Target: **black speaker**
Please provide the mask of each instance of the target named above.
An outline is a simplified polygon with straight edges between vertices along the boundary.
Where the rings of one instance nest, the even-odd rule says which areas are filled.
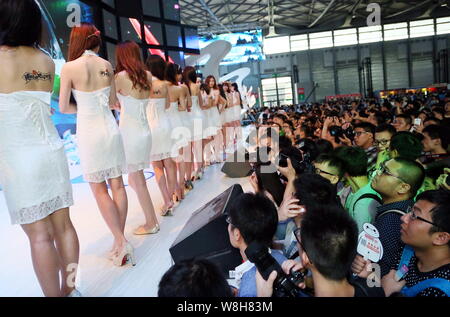
[[[170,248],[169,251],[175,263],[195,257],[206,259],[216,264],[221,270],[226,278],[229,276],[229,272],[242,263],[242,258],[238,249],[234,248],[229,241],[228,230],[228,226],[226,219],[231,202],[238,196],[243,193],[242,187],[237,183],[196,211],[192,215]]]
[[[240,178],[249,176],[252,172],[252,167],[249,161],[250,155],[246,150],[243,155],[237,151],[235,151],[232,155],[228,156],[221,169],[221,171],[231,178]]]

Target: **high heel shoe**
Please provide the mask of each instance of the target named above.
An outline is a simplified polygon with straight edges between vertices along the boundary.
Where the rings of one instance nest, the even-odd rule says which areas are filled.
[[[175,203],[177,202],[181,202],[184,198],[184,197],[182,194],[180,198],[175,192],[172,197],[172,198]]]
[[[129,262],[134,266],[136,265],[136,261],[134,255],[134,250],[130,243],[126,243],[122,248],[117,254],[113,256],[113,264],[117,266],[122,266]]]
[[[186,180],[185,183],[185,189],[189,191],[193,189],[194,188],[193,184],[191,180]]]
[[[160,231],[160,227],[159,224],[156,224],[156,226],[149,230],[147,230],[142,226],[138,227],[133,233],[136,235],[142,235],[155,234],[159,232]]]
[[[173,205],[172,205],[165,210],[161,211],[161,216],[165,217],[166,216],[173,216]]]

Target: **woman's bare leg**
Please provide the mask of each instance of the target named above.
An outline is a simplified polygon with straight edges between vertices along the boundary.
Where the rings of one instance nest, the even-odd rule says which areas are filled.
[[[202,171],[203,167],[203,140],[198,140],[193,142],[193,155],[196,167],[195,174],[197,175]]]
[[[179,200],[185,199],[184,198],[184,186],[185,166],[183,151],[182,147],[179,151],[179,155],[176,160],[176,167],[178,174],[177,176],[176,187],[175,193]]]
[[[166,177],[164,169],[164,162],[162,161],[154,161],[152,163],[154,170],[157,183],[163,197],[164,205],[163,209],[166,209],[172,206],[173,204],[171,200],[171,192],[169,188],[168,180]]]
[[[60,297],[65,295],[61,291],[60,280],[59,273],[61,269],[61,265],[60,258],[54,243],[54,235],[51,220],[47,217],[31,224],[23,224],[22,227],[29,239],[30,244],[33,267],[42,290],[45,296],[50,297]]]
[[[123,232],[121,216],[118,209],[116,205],[110,196],[105,182],[100,183],[89,183],[101,213],[107,225],[112,233],[114,237],[114,242],[113,246],[112,251],[116,251],[121,249],[127,241],[125,237]]]
[[[188,146],[184,147],[183,150],[183,158],[185,165],[185,173],[184,177],[186,181],[190,181],[192,176],[193,166],[193,154],[192,150],[193,146],[193,142],[189,142]]]
[[[168,206],[166,207],[171,207],[169,206],[173,205],[172,197],[175,192],[177,184],[177,170],[175,161],[171,158],[167,158],[169,159],[164,159],[163,162],[165,173],[167,179],[167,183],[169,196],[170,201]]]
[[[129,183],[130,185],[136,193],[145,217],[145,222],[144,226],[143,226],[145,230],[150,230],[154,228],[158,223],[157,216],[156,218],[154,207],[148,190],[146,181],[145,176],[142,170],[135,172],[129,174]]]
[[[50,215],[49,218],[52,224],[54,235],[55,244],[59,255],[62,268],[61,277],[62,275],[61,288],[63,296],[69,295],[75,288],[75,280],[77,275],[79,260],[79,242],[77,234],[70,218],[69,208],[65,208],[57,211]]]
[[[123,181],[122,176],[112,179],[108,179],[108,183],[111,189],[112,193],[113,201],[119,213],[120,217],[122,233],[124,233],[125,225],[127,216],[128,204],[128,200],[125,187]]]

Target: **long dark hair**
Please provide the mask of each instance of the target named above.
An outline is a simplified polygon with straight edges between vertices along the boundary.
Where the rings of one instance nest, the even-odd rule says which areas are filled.
[[[42,31],[42,17],[40,9],[34,0],[0,0],[0,45],[5,45],[14,47],[19,46],[25,46],[38,47],[41,41]]]
[[[172,63],[168,63],[165,70],[165,79],[174,85],[178,86],[177,76],[180,72],[181,67],[177,64]]]
[[[224,85],[223,84],[219,84],[218,86],[220,95],[225,99],[226,99],[226,95],[224,89],[223,90]]]
[[[167,65],[163,58],[161,56],[152,54],[148,57],[146,61],[146,65],[151,74],[156,77],[160,80],[164,80],[165,78],[165,69]]]
[[[141,90],[150,90],[150,83],[148,79],[147,74],[145,70],[145,66],[141,58],[139,46],[135,42],[129,41],[124,41],[126,42],[119,43],[116,48],[116,73],[120,73],[120,72],[125,70],[130,78],[133,84],[133,88],[137,89],[138,86]]]
[[[233,83],[231,84],[234,88],[235,92],[238,92],[239,93],[240,107],[243,108],[242,100],[240,92],[238,88],[238,87],[237,83]]]
[[[191,66],[186,66],[183,71],[183,83],[188,87],[190,95],[191,93],[190,82],[195,83],[196,83],[197,79],[197,74],[195,68]]]

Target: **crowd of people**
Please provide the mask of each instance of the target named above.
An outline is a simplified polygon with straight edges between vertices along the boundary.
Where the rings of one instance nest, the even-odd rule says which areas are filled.
[[[410,94],[382,99],[338,100],[331,102],[249,110],[245,116],[257,131],[249,142],[257,145],[258,159],[253,163],[253,171],[249,178],[255,193],[246,193],[234,202],[227,221],[231,245],[240,250],[244,264],[235,270],[241,272],[238,279],[239,289],[234,291],[234,296],[274,296],[282,283],[281,275],[288,275],[295,271],[303,272],[305,278],[298,286],[297,296],[367,297],[402,296],[450,296],[450,94],[445,90],[436,94]],[[245,250],[255,242],[264,245],[283,270],[264,276],[257,264],[249,261]],[[379,260],[373,263],[363,254],[357,253],[361,235],[368,228],[367,224],[374,225],[382,248]],[[268,177],[261,167],[271,163],[279,170]],[[267,162],[260,161],[259,151],[266,154]],[[191,281],[186,287],[197,282]]]
[[[206,167],[224,161],[227,151],[233,151],[240,133],[240,119],[242,103],[238,86],[230,82],[218,83],[213,76],[208,76],[204,83],[198,78],[194,67],[184,67],[167,62],[160,55],[150,55],[144,63],[139,45],[130,41],[119,43],[116,48],[116,68],[112,67],[111,62],[100,57],[101,33],[93,24],[82,23],[72,28],[68,45],[68,59],[61,69],[58,110],[63,114],[77,114],[76,137],[84,180],[89,184],[103,218],[113,237],[109,258],[114,265],[136,264],[134,249],[125,236],[128,201],[122,175],[128,174],[129,185],[136,193],[145,218],[145,223],[134,230],[135,235],[157,234],[160,230],[154,206],[143,171],[152,165],[164,203],[160,212],[162,216],[170,216],[188,191],[194,188],[193,182],[201,178]],[[34,269],[45,296],[81,296],[69,276],[76,276],[79,260],[79,241],[68,210],[74,203],[67,160],[62,141],[51,119],[50,103],[55,79],[55,64],[49,55],[40,48],[42,32],[42,17],[38,6],[34,0],[1,0],[0,47],[0,67],[4,72],[0,85],[0,178],[12,224],[20,224],[29,238]]]

